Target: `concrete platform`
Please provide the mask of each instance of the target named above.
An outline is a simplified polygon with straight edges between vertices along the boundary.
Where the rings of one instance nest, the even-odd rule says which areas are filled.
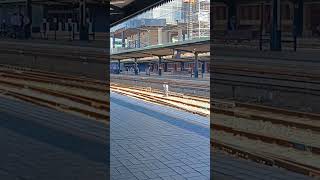
[[[210,174],[209,127],[209,119],[200,116],[187,113],[170,108],[160,106],[112,93],[111,94],[111,144],[111,155],[110,159],[111,163],[111,179],[115,180],[128,179],[195,179],[199,180],[204,179],[209,179]]]
[[[111,130],[110,138],[111,142],[110,147],[111,152],[110,156],[111,176],[111,180],[144,179],[193,179],[197,180],[206,179],[210,179],[219,180],[255,180],[263,180],[272,179],[276,180],[287,179],[302,180],[311,178],[298,174],[274,167],[270,167],[234,157],[221,152],[213,153],[210,163],[210,146],[209,120],[210,119],[171,108],[150,103],[113,93],[111,93]],[[210,164],[213,166],[210,173]]]
[[[0,180],[51,180],[74,179],[82,180],[95,179],[107,179],[109,176],[109,171],[108,156],[103,156],[108,150],[107,138],[108,132],[105,126],[87,119],[67,114],[53,110],[18,101],[0,97],[0,142],[1,146],[0,153]],[[103,143],[85,138],[84,134],[95,134],[106,142]],[[75,135],[70,134],[71,131],[75,132],[75,129],[82,130]],[[61,129],[62,125],[69,131],[64,131]]]

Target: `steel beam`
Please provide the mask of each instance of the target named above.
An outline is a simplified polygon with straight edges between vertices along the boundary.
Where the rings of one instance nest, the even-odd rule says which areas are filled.
[[[120,65],[121,61],[119,59],[118,61],[118,74],[122,73],[121,72],[121,63]]]
[[[294,3],[294,32],[293,32],[295,36],[300,36],[302,35],[303,27],[303,0],[296,0]]]
[[[181,62],[180,66],[182,67],[180,67],[181,71],[184,71],[184,62]]]
[[[80,40],[89,40],[89,36],[88,25],[86,21],[86,0],[79,0],[79,9],[80,13],[79,11],[80,18],[79,16],[80,27],[79,32]]]
[[[164,64],[164,72],[168,72],[168,63],[166,61]]]
[[[32,31],[31,26],[32,28],[32,15],[33,17],[32,12],[32,0],[26,0],[26,16],[27,16],[29,20],[29,24],[26,25],[25,30],[25,38],[29,39],[30,38],[31,38]]]
[[[194,77],[197,78],[198,78],[199,73],[198,75],[199,72],[198,71],[198,54],[196,51],[195,53],[194,68]]]
[[[135,75],[138,75],[138,67],[137,58],[134,59],[135,65],[134,69]]]
[[[162,65],[162,58],[163,57],[159,56],[158,69],[159,76],[163,75],[162,74],[161,63]]]

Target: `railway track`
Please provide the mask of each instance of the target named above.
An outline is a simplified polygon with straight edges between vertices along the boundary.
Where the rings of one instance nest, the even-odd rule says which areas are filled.
[[[36,76],[37,77],[42,76],[40,77],[52,78],[61,80],[66,81],[71,81],[89,84],[96,85],[106,86],[110,85],[106,82],[98,80],[83,77],[68,75],[64,75],[52,72],[50,72],[39,70],[23,67],[14,66],[8,65],[0,64],[0,70],[7,72],[13,72],[11,71],[18,72],[21,76],[21,74],[26,75],[28,75],[32,77]]]
[[[163,93],[157,90],[148,89],[144,88],[140,88],[123,85],[115,84],[116,83],[111,83],[110,90],[118,93],[140,99],[158,104],[159,104],[172,107],[192,113],[207,117],[211,114],[210,113],[209,100],[207,100],[203,98],[187,96],[182,96],[181,94],[175,93],[170,93],[169,97],[164,97]]]
[[[102,92],[103,93],[107,91],[107,88],[103,86],[91,83],[83,82],[81,84],[81,80],[77,81],[71,80],[73,81],[67,80],[63,80],[62,78],[60,79],[59,77],[53,78],[45,77],[44,78],[42,74],[38,75],[30,75],[22,73],[9,71],[1,71],[0,69],[0,76],[3,78],[26,81],[33,82],[49,84],[57,84],[57,85],[73,87],[87,90],[94,91]]]
[[[300,112],[248,103],[232,102],[220,100],[212,103],[211,110],[214,114],[211,123],[211,144],[214,149],[218,149],[245,159],[249,159],[264,164],[284,168],[296,172],[310,176],[320,178],[320,144],[318,140],[320,137],[320,115],[306,112]]]
[[[246,102],[247,101],[255,101],[267,105],[300,111],[311,112],[316,113],[320,112],[320,109],[317,103],[320,98],[320,73],[313,71],[308,72],[296,69],[270,66],[266,63],[266,66],[238,63],[215,63],[213,67],[211,82],[214,87],[211,92],[211,95],[217,98],[231,98],[235,100]],[[296,101],[292,100],[297,97]]]
[[[246,159],[250,159],[254,161],[272,166],[276,166],[307,175],[320,178],[320,164],[311,161],[320,161],[320,144],[318,141],[320,133],[320,115],[315,113],[303,112],[295,111],[273,107],[246,103],[235,102],[227,107],[216,105],[211,106],[211,110],[214,114],[211,126],[212,135],[211,144],[214,148],[219,149]],[[306,95],[319,96],[320,84],[320,77],[317,73],[298,71],[294,69],[279,67],[272,67],[268,68],[257,65],[232,63],[227,65],[220,63],[215,63],[211,83],[214,85],[225,85],[234,87],[249,87],[257,89],[266,89],[271,91],[292,92]],[[233,99],[237,99],[236,94],[238,93],[233,92]],[[303,159],[306,157],[309,161]]]
[[[0,82],[1,86],[0,89],[3,95],[8,96],[35,104],[55,109],[61,111],[77,114],[83,116],[106,123],[109,123],[109,109],[107,93],[106,82],[97,81],[84,78],[77,78],[73,76],[67,76],[41,71],[36,71],[28,69],[2,66],[0,66]]]
[[[246,149],[226,143],[227,142],[222,142],[218,140],[211,140],[210,144],[214,148],[213,151],[218,150],[224,151],[228,153],[244,159],[250,160],[261,164],[283,168],[291,171],[309,176],[316,178],[320,178],[320,172],[319,168],[304,165],[295,161],[289,160],[282,157],[268,154],[266,152],[260,153],[256,151],[250,151]]]
[[[154,89],[162,89],[162,85],[164,84],[168,84],[170,89],[171,89],[176,92],[180,92],[186,95],[193,96],[197,96],[203,98],[209,98],[210,92],[210,85],[209,81],[205,83],[196,83],[189,80],[167,79],[154,78],[142,77],[131,77],[125,76],[111,75],[110,78],[111,78],[111,82],[119,84],[125,84],[129,86],[136,86],[151,87]]]

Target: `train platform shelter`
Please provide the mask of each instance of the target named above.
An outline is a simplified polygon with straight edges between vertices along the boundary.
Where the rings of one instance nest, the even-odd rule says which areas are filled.
[[[179,71],[181,72],[185,71],[186,63],[198,64],[193,66],[190,71],[191,76],[198,78],[200,74],[208,73],[209,64],[210,58],[210,42],[209,38],[204,38],[200,39],[181,42],[173,43],[165,45],[157,45],[149,47],[139,48],[126,50],[115,52],[111,52],[111,62],[117,62],[118,67],[115,68],[119,71],[121,68],[121,63],[128,64],[132,64],[138,67],[137,63],[145,64],[144,69],[140,70],[147,73],[148,73],[146,69],[152,65],[154,71],[160,76],[167,73],[169,68],[170,69],[175,72]],[[129,69],[122,68],[123,73]],[[176,66],[178,62],[179,66]]]

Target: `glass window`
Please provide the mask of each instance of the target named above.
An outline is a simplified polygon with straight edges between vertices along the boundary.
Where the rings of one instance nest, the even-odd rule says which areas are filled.
[[[111,28],[110,36],[111,48],[111,53],[136,48],[142,48],[152,46],[183,42],[200,38],[208,38],[210,35],[210,0],[196,0],[192,1],[178,0],[174,0],[156,7],[136,16],[121,23]],[[225,18],[226,14],[225,9],[223,9],[222,18]]]

